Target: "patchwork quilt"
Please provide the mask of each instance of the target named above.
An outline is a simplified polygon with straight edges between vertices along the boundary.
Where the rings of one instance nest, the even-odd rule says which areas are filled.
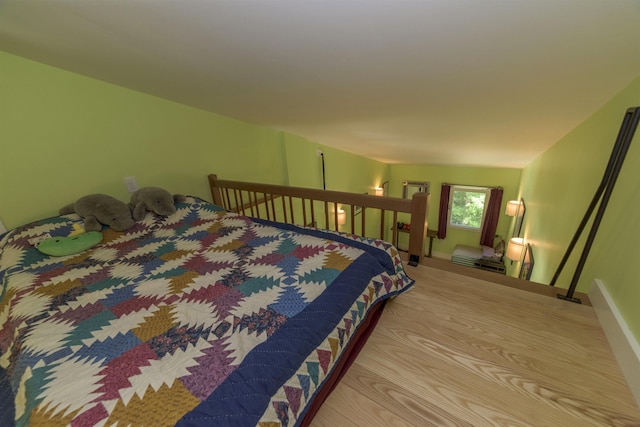
[[[34,246],[40,238],[72,235],[82,220],[74,214],[46,219],[12,230],[0,238],[0,426],[267,426],[289,426],[298,425],[372,306],[409,288],[414,282],[406,275],[396,249],[385,242],[254,219],[228,212],[200,199],[189,197],[169,218],[150,214],[123,233],[104,228],[102,243],[80,254],[57,257],[41,254]]]

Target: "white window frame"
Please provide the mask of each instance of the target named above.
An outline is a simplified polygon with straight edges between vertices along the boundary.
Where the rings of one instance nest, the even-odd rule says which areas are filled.
[[[452,185],[449,197],[448,222],[448,226],[451,227],[465,230],[481,232],[484,222],[491,192],[491,188],[487,187],[483,187],[462,185]],[[453,208],[454,194],[456,191],[461,192],[466,192],[485,193],[485,197],[480,227],[467,226],[459,224],[452,223],[452,212]]]

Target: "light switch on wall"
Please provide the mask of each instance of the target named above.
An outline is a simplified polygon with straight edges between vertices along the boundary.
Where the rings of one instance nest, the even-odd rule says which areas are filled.
[[[124,177],[123,179],[128,190],[131,194],[132,193],[139,189],[135,176]]]

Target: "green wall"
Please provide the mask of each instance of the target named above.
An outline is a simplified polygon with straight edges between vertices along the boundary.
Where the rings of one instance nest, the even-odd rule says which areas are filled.
[[[139,186],[160,186],[172,192],[194,195],[211,200],[206,175],[213,172],[224,178],[321,188],[321,166],[315,151],[320,147],[326,154],[329,188],[360,192],[385,172],[387,165],[340,151],[329,149],[287,133],[242,122],[89,78],[12,55],[0,52],[0,142],[2,149],[0,169],[0,217],[9,229],[27,222],[56,214],[59,208],[86,194],[106,193],[127,202],[129,197],[122,178],[135,175]],[[358,177],[355,181],[342,179],[343,169]]]
[[[640,106],[640,76],[630,85],[523,170],[521,192],[527,204],[527,211],[524,227],[525,238],[533,245],[536,262],[531,280],[549,283],[601,180],[612,150],[626,110],[630,107]],[[588,292],[594,278],[601,279],[636,338],[640,341],[640,311],[637,306],[640,299],[640,285],[635,265],[640,264],[640,251],[637,246],[640,239],[640,184],[638,177],[640,169],[640,129],[631,145],[577,287],[579,292]],[[556,286],[567,288],[570,284],[587,235],[591,228],[590,222],[559,279]]]
[[[431,181],[432,194],[429,224],[435,229],[441,182],[505,187],[503,202],[522,196],[528,206],[523,231],[526,239],[533,244],[536,262],[532,280],[547,284],[601,178],[625,109],[640,103],[640,79],[636,80],[605,106],[523,170],[513,169],[388,165],[318,144],[291,134],[242,122],[106,83],[8,54],[0,52],[0,217],[8,228],[57,213],[58,208],[86,194],[104,192],[126,201],[128,197],[122,178],[134,174],[140,186],[158,185],[172,191],[210,198],[206,175],[213,172],[224,178],[322,188],[321,160],[315,153],[319,149],[324,152],[327,189],[367,193],[386,180],[390,182],[390,196],[401,196],[401,182],[406,179]],[[634,305],[640,298],[640,290],[633,266],[640,256],[637,249],[640,190],[636,172],[640,167],[640,141],[634,141],[578,288],[586,292],[593,278],[602,279],[636,337],[640,337],[640,313]],[[478,233],[450,229],[447,239],[433,242],[436,255],[449,256],[455,244],[477,245]],[[508,240],[513,226],[511,217],[501,216],[497,232]],[[558,285],[567,286],[577,258],[574,254]],[[518,267],[507,265],[513,275]]]
[[[324,158],[325,179],[326,189],[330,190],[372,194],[375,187],[388,180],[389,168],[387,164],[315,143],[308,142],[301,137],[289,134],[284,137],[286,153],[286,162],[288,181],[288,185],[304,187],[323,188],[322,169],[322,158]],[[318,151],[322,153],[322,157],[318,156]]]
[[[499,186],[504,188],[501,213],[505,209],[507,201],[517,199],[521,169],[441,166],[403,165],[391,165],[390,196],[402,197],[402,181],[407,180],[426,181],[430,182],[431,197],[428,218],[429,229],[437,230],[438,226],[438,213],[441,187],[442,183],[483,186]],[[457,244],[473,246],[479,246],[480,234],[479,232],[448,227],[447,236],[444,240],[433,239],[433,254],[438,257],[449,258]],[[512,218],[501,214],[498,224],[497,233],[507,242],[513,231]],[[507,268],[512,267],[507,262]]]

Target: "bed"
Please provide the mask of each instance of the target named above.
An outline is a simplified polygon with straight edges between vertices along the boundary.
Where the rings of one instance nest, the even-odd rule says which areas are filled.
[[[478,267],[478,263],[483,260],[501,263],[504,252],[504,241],[500,239],[495,243],[494,247],[480,246],[456,245],[452,254],[451,261],[455,264],[472,267]]]
[[[281,426],[308,425],[315,412],[352,361],[377,322],[386,301],[410,289],[413,284],[395,247],[383,240],[245,215],[244,208],[262,204],[258,200],[231,209],[194,197],[187,197],[174,214],[164,218],[150,213],[131,229],[120,233],[104,227],[102,243],[78,254],[52,258],[39,252],[34,245],[38,238],[68,236],[82,220],[75,214],[54,217],[21,226],[0,236],[0,426],[112,425],[193,426]],[[212,194],[225,194],[224,182],[212,182]],[[366,208],[370,201],[356,197],[355,203]],[[272,201],[285,196],[271,196],[264,200]]]

